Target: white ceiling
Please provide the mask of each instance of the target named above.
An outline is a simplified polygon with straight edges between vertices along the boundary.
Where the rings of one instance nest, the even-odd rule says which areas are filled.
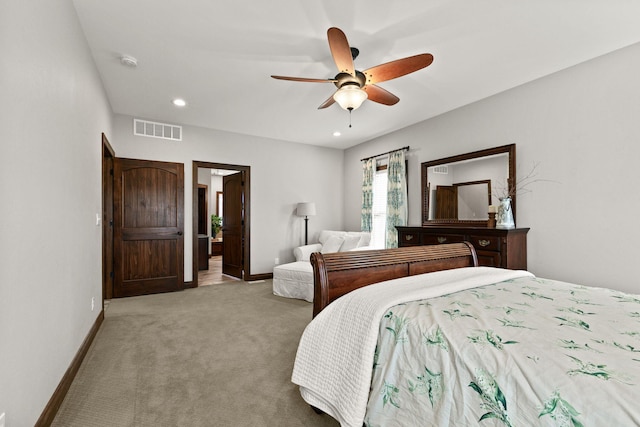
[[[185,124],[308,144],[346,148],[640,41],[640,1],[632,0],[312,0],[73,0],[114,112],[173,124]],[[349,114],[336,104],[322,111],[316,108],[336,90],[332,84],[281,81],[270,78],[270,74],[331,79],[337,72],[329,50],[326,33],[330,26],[340,27],[360,53],[355,63],[358,70],[415,54],[430,53],[436,58],[430,67],[379,85],[401,98],[398,104],[388,107],[367,100],[352,116],[353,127],[349,129]],[[123,53],[139,60],[137,68],[125,68],[118,59]],[[188,101],[186,108],[178,109],[170,103],[177,96]],[[331,135],[337,130],[343,133],[339,138]]]

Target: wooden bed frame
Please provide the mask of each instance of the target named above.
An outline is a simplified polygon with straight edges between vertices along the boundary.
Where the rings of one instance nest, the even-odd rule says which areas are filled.
[[[381,250],[365,250],[322,254],[318,252],[311,254],[311,261],[314,277],[314,301],[313,318],[333,301],[343,295],[356,289],[375,283],[402,277],[448,269],[474,266],[478,266],[477,256],[473,246],[467,242],[461,243],[409,247]]]

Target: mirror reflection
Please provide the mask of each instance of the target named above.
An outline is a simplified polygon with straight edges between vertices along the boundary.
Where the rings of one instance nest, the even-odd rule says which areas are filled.
[[[477,220],[481,219],[488,220],[488,206],[491,202],[491,181],[487,180],[483,182],[460,183],[454,184],[457,194],[457,211],[455,216],[461,220]]]

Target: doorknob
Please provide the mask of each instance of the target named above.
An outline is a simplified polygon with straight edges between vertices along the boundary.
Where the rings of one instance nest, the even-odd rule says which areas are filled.
[[[180,231],[179,230],[176,234],[179,236],[182,236],[184,234]]]

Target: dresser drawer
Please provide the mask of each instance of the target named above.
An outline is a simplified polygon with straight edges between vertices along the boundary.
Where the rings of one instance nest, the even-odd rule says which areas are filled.
[[[403,247],[404,246],[418,246],[423,245],[421,238],[421,234],[412,232],[400,232],[398,236],[399,242],[399,246]]]
[[[477,250],[476,253],[478,261],[478,266],[497,267],[504,267],[502,261],[501,253],[494,251],[487,251]]]
[[[448,234],[424,234],[423,237],[423,245],[430,245],[450,243],[458,243],[464,241],[464,235]]]
[[[478,236],[470,235],[469,240],[476,250],[477,251],[481,250],[486,251],[501,251],[500,236]]]

